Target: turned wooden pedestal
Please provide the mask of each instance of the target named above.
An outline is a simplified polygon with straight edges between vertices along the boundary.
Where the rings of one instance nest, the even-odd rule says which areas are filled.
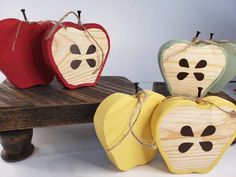
[[[26,129],[24,130],[18,130],[6,131],[0,132],[1,141],[2,147],[3,145],[3,150],[1,153],[1,157],[6,161],[13,162],[25,159],[26,158],[33,153],[34,149],[34,147],[31,142],[33,133],[33,130],[31,129]]]
[[[133,83],[123,77],[111,76],[105,76],[100,79],[99,85],[92,87],[87,87],[71,90],[65,88],[55,80],[50,85],[44,86],[38,86],[28,89],[18,89],[6,81],[3,82],[0,86],[0,138],[3,149],[1,156],[5,161],[11,162],[23,160],[33,153],[34,147],[31,143],[33,132],[33,128],[61,125],[76,124],[93,122],[93,117],[97,107],[104,98],[115,92],[119,92],[131,94],[135,94],[135,88]]]

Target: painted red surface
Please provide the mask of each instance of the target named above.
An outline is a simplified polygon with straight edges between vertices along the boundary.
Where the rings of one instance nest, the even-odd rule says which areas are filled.
[[[27,88],[38,85],[44,85],[49,83],[53,80],[54,75],[47,66],[44,61],[42,51],[42,39],[46,30],[49,27],[50,23],[38,23],[34,22],[30,23],[22,21],[15,19],[6,19],[1,21],[0,22],[0,69],[7,79],[18,88]]]
[[[97,24],[83,24],[83,25],[86,29],[97,28],[103,31],[106,35],[108,42],[108,51],[105,57],[104,61],[100,70],[94,83],[87,83],[76,85],[72,85],[67,82],[59,70],[54,60],[52,52],[52,44],[54,36],[58,30],[59,30],[64,27],[71,27],[75,28],[79,30],[85,30],[78,24],[77,24],[70,22],[64,22],[63,25],[58,26],[58,28],[57,28],[49,39],[46,39],[46,38],[48,34],[51,30],[52,27],[53,29],[53,24],[48,30],[45,34],[45,37],[43,41],[43,49],[44,57],[46,60],[47,65],[49,66],[54,73],[58,80],[66,87],[70,89],[75,89],[80,87],[91,86],[95,86],[98,82],[101,74],[104,67],[109,53],[110,47],[110,40],[108,34],[104,28],[101,25]]]

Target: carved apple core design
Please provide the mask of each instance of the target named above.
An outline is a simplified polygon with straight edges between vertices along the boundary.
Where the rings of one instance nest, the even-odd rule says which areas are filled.
[[[213,106],[209,106],[208,108],[204,108],[200,106],[176,106],[163,117],[162,121],[159,126],[159,133],[158,144],[160,144],[161,153],[167,161],[171,170],[178,173],[187,172],[197,172],[201,170],[204,171],[208,171],[211,166],[217,162],[222,154],[224,149],[233,137],[236,129],[235,127],[235,123],[232,123],[231,117],[224,112]],[[232,111],[232,109],[228,107],[220,107],[225,110]]]
[[[226,57],[223,49],[218,46],[214,45],[190,45],[186,43],[175,43],[163,51],[161,62],[162,66],[162,71],[167,82],[169,88],[172,95],[185,95],[189,96],[200,97],[204,96],[209,89],[212,85],[220,76],[224,69],[226,65]]]
[[[107,37],[105,33],[101,29],[97,28],[91,28],[86,30],[91,34],[93,38],[89,35],[86,31],[71,27],[61,28],[55,33],[52,43],[52,54],[56,65],[60,73],[67,83],[76,86],[81,84],[94,83],[98,75],[101,68],[100,66],[103,65],[109,46]],[[96,41],[95,43],[94,38]]]

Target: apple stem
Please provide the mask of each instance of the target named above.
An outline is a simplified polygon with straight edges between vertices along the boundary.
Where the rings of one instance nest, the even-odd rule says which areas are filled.
[[[197,31],[196,34],[195,38],[198,38],[201,32],[199,31]]]
[[[137,94],[139,91],[139,82],[135,82],[134,84],[135,88],[135,93]]]
[[[77,13],[79,20],[81,17],[81,10],[78,10]]]
[[[214,33],[210,33],[210,37],[209,40],[213,40],[212,39],[214,35]]]
[[[201,96],[201,95],[203,88],[202,87],[198,87],[198,96],[196,97],[200,98]]]
[[[26,21],[28,21],[25,11],[25,9],[21,9],[22,14],[23,14],[25,22]]]
[[[198,38],[201,32],[199,31],[197,31],[195,36],[192,40],[192,43],[196,43],[198,40]]]

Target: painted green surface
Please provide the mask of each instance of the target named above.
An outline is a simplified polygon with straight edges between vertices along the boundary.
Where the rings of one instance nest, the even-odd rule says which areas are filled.
[[[219,81],[216,82],[209,91],[209,92],[213,93],[217,93],[223,90],[224,88],[228,83],[231,80],[236,76],[236,41],[235,43],[227,42],[218,42],[219,45],[223,47],[227,54],[228,62],[226,69],[224,73],[219,80]]]
[[[229,45],[228,42],[222,42],[223,44],[222,49],[226,57],[226,65],[227,67],[224,68],[221,73],[215,81],[211,83],[211,85],[202,93],[201,97],[204,97],[208,92],[221,91],[224,86],[231,80],[234,74],[233,74],[236,69],[236,62],[234,59],[232,63],[233,54],[230,54],[228,53],[229,49],[223,46]],[[167,49],[171,46],[177,43],[180,43],[191,44],[191,41],[181,40],[170,40],[162,45],[159,50],[158,57],[158,62],[160,69],[160,70],[165,81],[168,89],[172,96],[173,94],[171,89],[171,85],[168,81],[165,74],[165,70],[163,66],[163,55],[166,49]],[[195,46],[199,46],[210,45],[204,42],[200,42],[196,44],[193,45]],[[234,66],[228,66],[230,63],[231,64],[233,65],[233,63],[235,64]],[[228,64],[228,61],[230,58],[231,62]],[[226,72],[226,68],[230,70]],[[218,41],[219,45],[221,45],[220,41],[219,43]],[[236,43],[234,46],[236,47]],[[235,52],[236,55],[236,51],[232,51]],[[233,70],[234,67],[234,72]],[[187,86],[190,87],[192,86]]]

